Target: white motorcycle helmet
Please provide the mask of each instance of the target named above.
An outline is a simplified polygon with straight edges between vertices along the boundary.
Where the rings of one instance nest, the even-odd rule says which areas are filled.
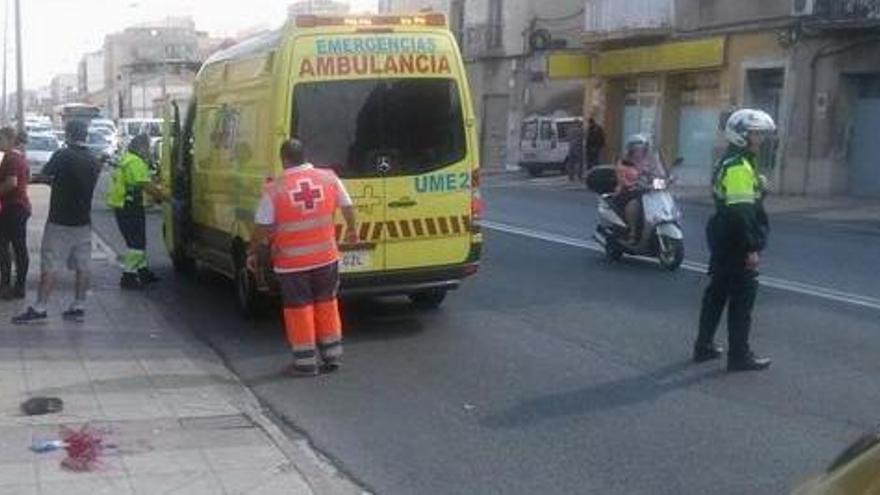
[[[740,148],[744,148],[748,147],[748,136],[750,132],[756,132],[765,133],[769,135],[776,132],[777,127],[772,117],[762,110],[750,109],[742,109],[733,113],[729,118],[725,127],[725,137],[729,143]]]
[[[631,157],[633,152],[638,148],[643,148],[646,156],[651,152],[651,139],[645,134],[634,134],[627,138],[624,147],[624,156],[628,158]]]
[[[646,152],[650,151],[651,143],[650,138],[645,134],[634,134],[629,137],[626,141],[625,146],[625,151],[628,156],[635,148],[640,147],[644,147]]]

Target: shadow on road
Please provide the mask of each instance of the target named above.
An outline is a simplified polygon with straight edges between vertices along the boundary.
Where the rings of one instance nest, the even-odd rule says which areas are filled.
[[[705,372],[684,374],[683,372],[694,367],[690,360],[677,362],[647,373],[628,378],[606,382],[580,389],[537,396],[523,401],[511,408],[488,415],[481,419],[480,424],[493,429],[506,429],[527,427],[545,421],[573,416],[582,416],[656,400],[665,394],[692,386],[702,381],[721,376],[724,372],[717,368]]]
[[[397,339],[413,338],[425,331],[424,312],[417,310],[407,301],[400,299],[357,299],[342,302],[345,325],[345,337],[347,341],[355,342],[362,341],[387,341]]]

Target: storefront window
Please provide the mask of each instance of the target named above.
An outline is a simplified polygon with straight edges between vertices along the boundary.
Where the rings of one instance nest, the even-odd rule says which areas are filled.
[[[660,86],[659,79],[655,77],[645,77],[626,80],[624,84],[624,102],[622,120],[621,149],[623,148],[628,138],[634,134],[646,134],[652,137],[656,135],[656,127],[660,98]]]
[[[718,123],[720,116],[720,78],[717,72],[683,74],[676,77],[674,85],[678,91],[680,103],[678,121],[678,156],[684,160],[678,174],[682,182],[689,185],[708,185],[711,180],[711,174],[714,158],[714,151],[717,141]]]

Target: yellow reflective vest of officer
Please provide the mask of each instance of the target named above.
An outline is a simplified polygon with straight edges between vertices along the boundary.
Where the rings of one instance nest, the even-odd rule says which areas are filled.
[[[129,150],[121,158],[117,167],[112,172],[105,198],[108,206],[115,209],[123,208],[127,206],[139,208],[143,208],[143,186],[151,181],[149,166],[145,160]]]
[[[755,157],[751,152],[739,149],[731,149],[721,160],[715,170],[713,184],[713,192],[717,212],[710,222],[707,234],[711,254],[710,271],[721,270],[738,272],[745,269],[745,259],[748,253],[761,251],[765,247],[768,228],[767,218],[763,208],[761,186],[755,165]]]

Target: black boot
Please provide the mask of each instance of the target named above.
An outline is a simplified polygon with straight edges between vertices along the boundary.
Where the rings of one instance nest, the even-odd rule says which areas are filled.
[[[143,284],[137,274],[131,273],[126,272],[125,274],[124,272],[120,281],[120,288],[128,290],[138,290],[143,289]]]
[[[770,367],[772,361],[768,358],[760,357],[751,352],[741,357],[728,356],[727,369],[729,372],[748,371],[757,371],[764,370]]]
[[[145,285],[158,282],[160,280],[158,276],[149,269],[147,268],[142,268],[138,270],[138,278],[140,279],[141,283]]]
[[[696,363],[701,363],[721,358],[723,354],[723,348],[713,343],[705,344],[698,343],[694,345],[693,356],[693,361]]]

